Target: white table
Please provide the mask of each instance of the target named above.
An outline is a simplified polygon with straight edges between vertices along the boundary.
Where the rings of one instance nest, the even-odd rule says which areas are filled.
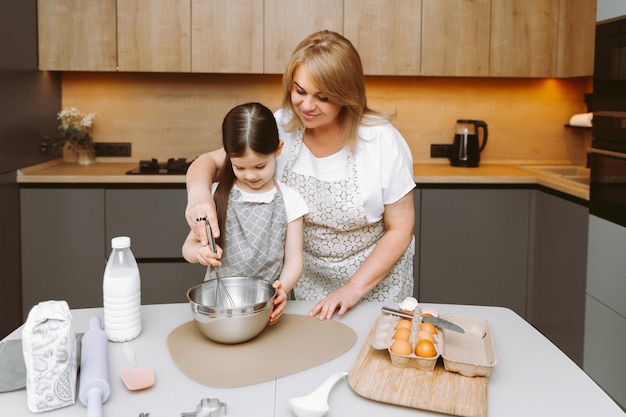
[[[272,381],[235,389],[220,389],[203,386],[190,380],[179,370],[170,357],[166,340],[171,330],[192,319],[188,303],[142,306],[143,332],[132,344],[136,351],[139,365],[152,365],[155,369],[156,385],[144,391],[129,392],[123,385],[119,375],[127,366],[121,352],[121,344],[109,342],[111,396],[103,408],[105,417],[137,417],[140,412],[149,412],[151,417],[179,417],[181,412],[194,411],[201,398],[216,397],[228,405],[228,416],[295,417],[287,402],[289,398],[307,394],[317,387],[328,375],[341,370],[349,371],[381,309],[383,303],[361,303],[338,320],[354,329],[359,337],[350,350],[337,358],[314,368]],[[441,314],[458,314],[482,318],[489,321],[494,333],[498,363],[489,378],[488,393],[488,416],[524,417],[553,416],[625,416],[623,410],[571,360],[517,314],[506,308],[456,305],[433,305]],[[442,416],[439,414],[380,403],[363,398],[354,393],[344,379],[336,385],[329,398],[330,411],[328,417],[349,416],[370,417],[393,416]],[[34,416],[26,407],[26,391],[20,391],[0,394],[0,414],[13,417]],[[95,315],[102,317],[102,309],[83,309],[72,311],[77,333],[87,331],[89,318]],[[52,417],[86,416],[86,409],[78,401],[75,405],[41,414]],[[285,312],[292,314],[306,314],[312,306],[313,302],[290,302]],[[21,338],[21,329],[16,329],[7,339]],[[289,352],[279,352],[276,361]]]

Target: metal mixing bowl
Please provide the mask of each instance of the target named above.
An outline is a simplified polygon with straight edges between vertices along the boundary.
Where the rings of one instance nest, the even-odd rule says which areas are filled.
[[[229,293],[236,308],[227,308],[214,305],[217,285],[216,280],[205,281],[195,285],[188,290],[187,294],[193,314],[194,319],[202,333],[211,340],[219,343],[232,344],[244,342],[252,339],[261,333],[268,323],[276,290],[272,287],[272,283],[259,278],[235,277],[219,278]]]

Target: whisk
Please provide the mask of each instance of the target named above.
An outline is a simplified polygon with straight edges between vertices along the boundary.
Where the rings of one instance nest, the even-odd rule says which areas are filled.
[[[218,307],[227,308],[231,309],[237,307],[233,300],[228,290],[223,282],[220,278],[217,270],[215,276],[216,274],[215,302],[215,306]],[[215,241],[212,232],[210,225],[207,220],[206,225],[206,229],[210,247],[213,253],[216,253]],[[212,264],[210,268],[206,274],[205,279],[214,268]]]

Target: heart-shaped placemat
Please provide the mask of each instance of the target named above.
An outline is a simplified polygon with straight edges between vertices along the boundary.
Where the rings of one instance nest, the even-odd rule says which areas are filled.
[[[351,348],[358,339],[353,329],[332,319],[322,321],[312,316],[283,314],[278,323],[272,326],[267,326],[261,334],[250,341],[233,345],[220,344],[207,339],[200,331],[194,321],[187,322],[173,330],[168,337],[168,348],[175,363],[184,374],[195,382],[211,387],[224,388],[232,388],[255,384],[282,377],[319,365],[339,356]]]

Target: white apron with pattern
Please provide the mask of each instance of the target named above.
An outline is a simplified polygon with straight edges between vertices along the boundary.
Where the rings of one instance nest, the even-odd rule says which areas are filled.
[[[366,259],[373,250],[377,242],[385,232],[383,220],[373,224],[368,223],[358,184],[358,174],[353,153],[349,152],[347,162],[348,178],[333,182],[322,181],[310,176],[306,176],[292,171],[293,166],[302,146],[302,130],[292,152],[288,157],[283,173],[282,182],[297,190],[305,200],[310,211],[304,218],[304,272],[294,288],[295,300],[303,300],[318,301],[345,284]],[[413,265],[414,239],[403,255],[395,265],[388,276],[362,299],[369,301],[399,301],[413,294]]]
[[[218,273],[220,277],[228,277],[235,276],[261,278],[271,282],[278,278],[282,270],[284,259],[284,250],[287,222],[285,206],[279,187],[271,203],[241,201],[241,192],[236,189],[232,190],[229,197],[225,228],[226,232],[221,267],[217,267],[208,273],[207,279],[214,279]]]

